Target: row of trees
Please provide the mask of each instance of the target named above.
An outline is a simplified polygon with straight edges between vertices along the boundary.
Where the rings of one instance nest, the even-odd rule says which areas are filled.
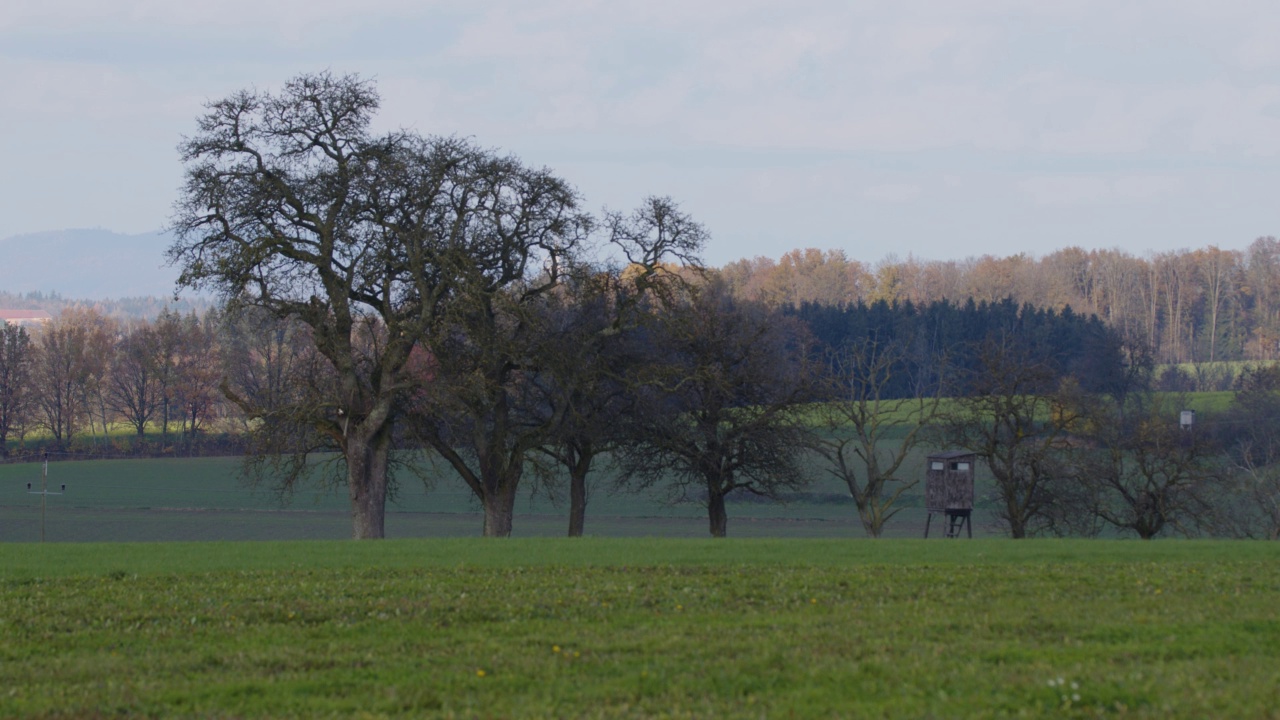
[[[18,324],[0,328],[0,456],[8,456],[8,439],[23,440],[30,431],[41,431],[49,437],[54,451],[68,448],[74,437],[88,435],[95,444],[106,442],[108,427],[123,423],[131,427],[141,439],[149,426],[159,425],[165,443],[172,433],[188,440],[210,420],[218,404],[217,379],[221,371],[217,350],[218,314],[209,314],[203,319],[164,311],[154,323],[144,321],[120,324],[91,309],[74,308],[32,334]]]
[[[1092,536],[1109,529],[1147,539],[1170,532],[1278,539],[1280,532],[1280,366],[1272,364],[1245,371],[1231,406],[1221,413],[1202,413],[1188,426],[1186,397],[1152,390],[1150,364],[1129,365],[1123,387],[1089,392],[1052,357],[1015,337],[990,335],[974,344],[978,363],[945,370],[961,392],[943,400],[943,393],[903,395],[895,391],[899,373],[936,372],[916,365],[906,345],[861,339],[838,350],[839,371],[830,378],[838,396],[820,406],[824,430],[812,429],[807,442],[823,459],[826,471],[846,483],[868,536],[878,537],[906,494],[916,490],[922,480],[917,471],[902,473],[906,460],[921,447],[965,448],[977,455],[990,474],[989,507],[999,525],[1015,539],[1041,534]]]
[[[342,460],[356,538],[380,538],[397,449],[410,437],[446,459],[484,506],[486,535],[509,535],[516,492],[532,453],[547,450],[553,430],[577,420],[599,423],[571,400],[592,389],[599,362],[622,349],[650,308],[678,301],[684,281],[664,264],[692,260],[706,234],[665,199],[650,198],[633,214],[588,215],[572,187],[554,174],[456,138],[423,137],[405,130],[376,136],[369,128],[379,97],[369,81],[325,73],[294,78],[279,95],[245,91],[209,105],[196,134],[181,145],[187,180],[173,221],[176,240],[169,257],[182,268],[181,285],[218,291],[232,317],[262,316],[285,325],[279,332],[299,338],[298,374],[285,379],[275,394],[256,394],[227,382],[225,391],[248,417],[258,467],[292,484],[306,475],[313,451],[335,451]],[[626,258],[615,267],[593,260],[590,245],[601,240]]]
[[[734,299],[714,276],[695,283],[665,275],[659,295],[616,304],[619,276],[593,274],[548,296],[501,332],[479,336],[471,326],[453,326],[453,345],[435,345],[439,358],[421,354],[413,363],[414,387],[398,401],[403,422],[392,443],[391,460],[422,461],[424,447],[447,463],[485,505],[485,533],[503,536],[511,531],[511,507],[526,472],[549,491],[569,495],[570,535],[583,533],[591,479],[606,461],[619,489],[665,487],[673,500],[704,503],[713,536],[727,534],[729,500],[745,494],[774,499],[804,488],[822,471],[845,484],[868,536],[877,537],[921,483],[911,457],[927,447],[963,447],[979,454],[990,473],[993,514],[1014,538],[1040,534],[1093,535],[1108,527],[1147,538],[1172,531],[1276,538],[1280,533],[1280,371],[1272,365],[1245,373],[1230,411],[1180,426],[1181,397],[1151,391],[1149,366],[1126,367],[1124,392],[1087,390],[1029,335],[990,333],[965,351],[977,361],[954,364],[934,354],[919,354],[899,338],[851,337],[827,348],[793,315]],[[307,454],[341,447],[315,428],[314,415],[337,388],[337,376],[303,323],[247,308],[217,319],[164,315],[157,324],[119,328],[98,383],[77,386],[82,423],[165,421],[158,402],[167,397],[192,432],[202,425],[221,394],[257,414],[255,422],[236,421],[257,444],[249,457],[268,482],[298,483],[307,477]],[[0,432],[12,427],[12,380],[69,336],[89,336],[104,324],[91,313],[70,314],[31,341],[19,327],[5,328],[0,377]],[[164,373],[178,379],[196,360],[213,358],[216,370],[196,373],[204,381],[163,382]],[[521,362],[493,363],[501,354]]]
[[[379,99],[370,82],[322,74],[296,78],[278,95],[246,91],[210,105],[196,135],[182,143],[187,179],[176,211],[171,259],[182,268],[181,285],[218,291],[226,306],[200,358],[221,358],[219,392],[238,409],[248,441],[250,471],[287,489],[313,476],[316,452],[332,457],[350,496],[355,538],[382,537],[386,500],[403,468],[430,455],[451,467],[483,505],[485,535],[509,535],[516,496],[526,482],[567,476],[571,533],[582,533],[590,472],[607,458],[625,486],[668,486],[675,499],[704,502],[713,536],[727,533],[727,502],[736,495],[780,496],[807,481],[801,464],[815,451],[848,486],[869,534],[877,536],[914,484],[900,473],[906,458],[927,438],[974,450],[991,468],[1002,520],[1013,535],[1086,530],[1107,522],[1145,535],[1170,521],[1123,525],[1115,489],[1097,478],[1136,478],[1130,466],[1154,441],[1160,463],[1185,444],[1158,442],[1103,428],[1156,428],[1157,422],[1110,422],[1134,416],[1144,362],[1093,320],[1006,303],[920,305],[888,302],[783,311],[742,297],[733,283],[701,271],[696,259],[706,231],[666,198],[649,198],[632,213],[586,214],[574,189],[552,173],[455,138],[430,138],[403,131],[374,136],[369,127]],[[1135,491],[1135,508],[1155,501]]]
[[[203,297],[186,297],[182,298],[147,296],[86,300],[82,298],[67,297],[57,292],[32,291],[25,293],[16,293],[0,290],[0,307],[8,309],[42,310],[51,317],[59,317],[64,311],[88,308],[124,326],[140,320],[153,321],[163,313],[168,312],[184,315],[194,313],[201,316],[215,306],[211,299]]]
[[[1120,250],[1061,249],[1038,259],[1022,254],[1006,257],[985,256],[955,261],[929,261],[891,256],[873,265],[849,258],[843,251],[795,250],[778,259],[758,258],[730,263],[723,270],[736,295],[778,306],[812,303],[831,306],[874,302],[927,304],[939,301],[993,303],[1010,297],[1017,303],[1061,311],[1068,307],[1087,315],[1097,315],[1131,345],[1151,348],[1161,363],[1211,362],[1221,360],[1275,360],[1280,353],[1280,240],[1263,236],[1242,251],[1208,248],[1154,253],[1142,258]]]

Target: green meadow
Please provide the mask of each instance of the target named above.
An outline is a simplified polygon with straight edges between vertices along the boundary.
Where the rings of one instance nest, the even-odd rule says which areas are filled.
[[[538,538],[491,540],[457,538],[371,542],[0,544],[0,717],[530,717],[999,717],[1268,718],[1280,709],[1280,545],[1249,542],[1177,541],[1000,541]]]
[[[27,482],[39,488],[41,464],[0,464],[0,717],[394,718],[969,717],[1280,718],[1280,545],[1237,541],[1006,540],[994,538],[986,508],[978,505],[974,541],[923,540],[922,486],[906,495],[885,541],[865,541],[844,487],[810,467],[812,485],[782,503],[732,502],[728,540],[708,540],[704,510],[695,503],[674,504],[660,491],[611,493],[609,477],[592,491],[585,539],[566,539],[564,502],[531,481],[519,503],[513,539],[480,540],[480,509],[457,479],[429,469],[427,481],[404,473],[388,510],[387,541],[351,543],[345,489],[313,482],[287,497],[240,480],[238,458],[211,458],[50,462],[49,487],[67,494],[48,497],[43,545],[39,496],[25,494]],[[1230,400],[1227,393],[1196,395],[1196,410],[1214,410]],[[908,477],[922,474],[924,449],[906,467]]]
[[[283,498],[269,486],[252,487],[239,478],[239,458],[211,458],[70,461],[49,463],[48,484],[54,492],[67,485],[66,494],[47,497],[44,534],[49,542],[341,539],[350,536],[351,528],[346,488],[312,483]],[[855,537],[863,534],[847,490],[815,467],[808,469],[813,485],[781,502],[738,502],[730,505],[730,535],[749,537]],[[428,468],[429,484],[411,473],[402,473],[388,510],[387,533],[392,538],[476,536],[482,529],[482,513],[467,487],[441,468]],[[586,529],[589,535],[703,537],[708,534],[705,510],[695,502],[673,504],[663,491],[615,492],[608,471],[591,492]],[[0,464],[0,541],[37,541],[40,536],[40,496],[26,494],[26,483],[39,489],[42,469],[39,463]],[[518,502],[514,534],[518,537],[564,535],[567,529],[567,502],[531,480]],[[890,536],[919,537],[924,529],[923,486],[903,501],[907,507],[890,527]],[[923,473],[923,455],[908,472]],[[989,532],[979,519],[976,534]]]

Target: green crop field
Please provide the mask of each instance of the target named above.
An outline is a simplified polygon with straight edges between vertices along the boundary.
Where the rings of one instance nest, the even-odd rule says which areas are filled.
[[[1269,718],[1280,708],[1280,545],[1250,542],[702,540],[529,538],[508,540],[450,539],[350,542],[0,545],[0,717],[889,717]]]
[[[351,532],[345,487],[311,483],[282,499],[269,484],[251,488],[239,476],[239,458],[193,458],[66,461],[49,463],[49,485],[54,491],[67,484],[67,494],[49,497],[44,519],[45,538],[57,542],[341,539]],[[781,502],[730,502],[729,534],[741,537],[861,537],[863,533],[847,489],[812,461],[803,474],[812,484]],[[442,463],[423,466],[427,481],[411,472],[402,472],[388,509],[386,532],[392,538],[458,537],[479,535],[483,516],[469,489]],[[614,472],[605,466],[600,469],[587,511],[587,534],[602,536],[702,537],[708,533],[705,511],[697,502],[672,503],[660,488],[641,492],[616,492]],[[0,464],[0,542],[35,541],[41,537],[40,497],[26,493],[27,482],[39,489],[42,467],[37,463]],[[529,472],[516,510],[515,537],[563,536],[567,528],[565,501],[537,483]],[[901,512],[886,526],[886,538],[919,537],[924,532],[923,483],[900,498]],[[973,530],[978,537],[994,534],[985,472],[979,471]],[[1189,394],[1189,406],[1208,415],[1226,408],[1233,396],[1226,392]],[[923,480],[925,454],[938,448],[921,447],[904,463],[900,477]],[[906,429],[890,427],[886,436],[891,445]]]
[[[56,490],[66,483],[67,494],[49,497],[45,514],[46,538],[53,542],[338,539],[350,536],[350,523],[345,488],[309,484],[284,501],[269,487],[251,488],[238,477],[239,459],[213,458],[72,461],[49,463],[49,487]],[[813,466],[807,471],[814,484],[785,503],[739,502],[730,505],[730,534],[739,536],[846,537],[863,535],[847,490]],[[387,534],[399,538],[479,535],[483,523],[479,506],[459,480],[440,468],[429,486],[412,474],[404,473],[388,510]],[[673,504],[658,490],[637,493],[611,491],[612,476],[606,471],[594,490],[588,508],[587,533],[614,536],[705,536],[708,531],[704,509],[696,503]],[[37,541],[40,536],[40,498],[26,493],[27,482],[38,490],[41,480],[40,463],[0,464],[0,541]],[[567,532],[565,503],[549,497],[531,480],[516,509],[515,536],[557,536]],[[890,536],[920,536],[926,516],[921,508],[922,487],[903,501],[908,506],[889,528]],[[923,455],[905,468],[910,477],[923,476]],[[980,518],[974,532],[980,535],[988,531]]]

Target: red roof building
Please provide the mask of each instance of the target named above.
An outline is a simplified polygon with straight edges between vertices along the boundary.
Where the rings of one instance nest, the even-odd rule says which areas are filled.
[[[42,325],[51,321],[52,317],[47,313],[43,311],[33,310],[22,310],[0,309],[0,321],[4,324],[13,324],[27,326]]]

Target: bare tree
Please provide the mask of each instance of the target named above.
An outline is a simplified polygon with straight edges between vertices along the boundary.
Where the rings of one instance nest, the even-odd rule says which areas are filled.
[[[956,399],[943,425],[943,436],[953,445],[970,450],[984,460],[993,477],[997,504],[996,515],[1014,539],[1024,538],[1033,533],[1048,507],[1049,486],[1063,479],[1060,455],[1068,433],[1078,419],[1077,387],[1072,383],[1062,383],[1048,362],[1032,357],[1013,340],[989,338],[981,349],[979,366],[964,385],[967,395]]]
[[[433,356],[432,378],[414,419],[418,435],[456,471],[483,505],[485,537],[510,536],[517,492],[531,454],[546,442],[564,414],[564,406],[555,407],[539,380],[543,358],[556,351],[559,339],[551,333],[541,306],[554,283],[550,281],[517,289],[508,288],[471,305],[454,316],[453,326],[430,344]]]
[[[30,338],[24,328],[18,325],[2,324],[0,328],[0,457],[8,457],[8,440],[11,432],[21,430],[27,421],[31,394],[33,351]]]
[[[117,331],[116,323],[93,308],[72,307],[65,310],[58,320],[63,324],[76,326],[82,329],[84,347],[79,362],[80,377],[76,390],[81,396],[77,403],[95,441],[105,441],[110,421],[107,394],[109,386],[110,361]]]
[[[1148,392],[1129,393],[1122,402],[1097,401],[1085,418],[1090,447],[1075,451],[1076,481],[1097,491],[1097,514],[1111,526],[1149,540],[1170,528],[1189,535],[1213,520],[1211,494],[1221,475],[1217,466],[1217,453],[1209,433],[1180,426],[1180,410],[1185,407],[1185,398]]]
[[[294,78],[278,95],[243,91],[209,105],[196,135],[180,145],[187,178],[172,226],[177,236],[169,258],[182,266],[180,286],[215,288],[234,306],[257,306],[279,318],[294,318],[308,326],[316,350],[331,366],[333,391],[318,402],[273,412],[298,424],[297,432],[276,437],[320,439],[343,457],[356,538],[382,538],[393,432],[401,413],[400,400],[414,385],[407,368],[412,354],[438,324],[442,308],[455,300],[491,295],[509,286],[524,287],[547,268],[555,278],[560,255],[575,244],[582,228],[575,191],[548,171],[526,168],[517,159],[497,156],[456,138],[423,138],[405,131],[374,137],[369,127],[380,100],[370,81],[322,73]],[[266,411],[240,396],[241,408],[253,418]],[[281,481],[290,484],[302,476],[292,473]]]
[[[90,329],[86,324],[77,322],[75,316],[64,315],[43,327],[38,337],[36,358],[33,375],[36,406],[39,414],[38,424],[51,434],[55,447],[64,448],[68,446],[86,416],[84,387],[90,372]]]
[[[188,444],[196,440],[217,403],[221,364],[219,358],[219,347],[216,341],[217,317],[197,318],[193,313],[184,318],[181,328],[181,343],[174,374],[176,382],[174,394],[181,413],[181,427]]]
[[[558,340],[559,351],[545,363],[536,380],[546,388],[545,416],[560,418],[553,431],[537,450],[552,459],[567,474],[569,507],[568,536],[583,536],[590,491],[588,480],[599,458],[616,448],[622,437],[620,430],[633,401],[628,375],[640,355],[633,349],[634,333],[623,318],[632,302],[619,274],[610,271],[586,272],[565,289],[549,309],[552,314],[552,333]]]
[[[652,360],[642,372],[637,407],[631,427],[635,440],[621,452],[624,473],[640,485],[668,484],[674,500],[695,500],[705,505],[713,538],[727,535],[726,500],[735,492],[775,498],[783,491],[806,484],[796,461],[810,443],[803,405],[816,397],[803,328],[788,318],[769,313],[763,306],[731,300],[725,289],[713,281],[696,292],[690,300],[662,311],[651,340]]]
[[[909,355],[899,343],[881,343],[871,338],[865,338],[837,351],[833,359],[833,395],[820,409],[828,433],[814,445],[828,463],[827,470],[846,485],[856,505],[864,530],[869,537],[879,538],[886,524],[899,510],[898,499],[918,484],[918,478],[907,479],[898,475],[902,465],[923,438],[923,433],[940,414],[942,383],[932,382],[933,392],[924,392],[924,382],[912,382],[905,384],[913,391],[906,396],[894,396],[889,390],[897,375],[913,373]]]
[[[160,385],[161,370],[158,365],[159,338],[154,326],[144,322],[119,338],[114,349],[112,367],[107,395],[107,401],[115,413],[133,427],[138,438],[143,438],[148,424],[155,415],[161,402]]]
[[[221,382],[228,388],[224,393],[239,397],[243,402],[268,414],[282,408],[303,403],[299,395],[307,386],[306,378],[311,372],[315,351],[309,327],[293,318],[279,318],[257,307],[241,306],[234,312],[222,312],[219,337],[220,357],[222,364]]]
[[[1255,447],[1246,440],[1238,449],[1235,481],[1237,493],[1221,511],[1225,516],[1220,522],[1228,527],[1233,534],[1270,540],[1280,540],[1280,458],[1275,447]]]
[[[559,320],[556,331],[562,350],[548,363],[545,378],[551,385],[550,408],[564,407],[559,425],[548,441],[539,448],[566,469],[569,479],[569,537],[583,535],[588,497],[588,477],[597,458],[624,443],[626,418],[634,407],[634,371],[643,361],[643,351],[637,345],[652,311],[668,308],[691,290],[685,275],[701,277],[704,272],[699,255],[710,234],[669,197],[649,196],[631,213],[606,212],[606,225],[610,245],[620,250],[629,264],[624,268],[587,269],[567,291],[555,313]]]
[[[177,387],[179,383],[177,368],[184,343],[183,319],[179,313],[167,309],[158,316],[153,328],[155,333],[153,365],[156,373],[158,400],[158,409],[160,416],[162,442],[168,443],[170,427],[177,406]]]
[[[417,413],[416,424],[421,436],[462,478],[485,508],[485,536],[510,535],[517,490],[533,454],[538,450],[569,467],[571,481],[571,531],[580,533],[585,506],[585,477],[596,455],[603,449],[602,436],[584,432],[566,434],[566,419],[573,424],[601,421],[590,416],[605,409],[591,384],[599,380],[604,353],[632,323],[636,305],[645,298],[667,298],[683,281],[667,262],[692,260],[706,233],[668,198],[649,197],[633,214],[606,213],[610,244],[622,250],[629,264],[624,269],[595,275],[569,251],[558,257],[553,269],[529,282],[490,289],[476,287],[465,302],[456,303],[443,332],[432,340],[433,376],[425,412]]]
[[[1218,506],[1217,528],[1234,536],[1257,537],[1273,540],[1280,540],[1280,366],[1271,364],[1246,371],[1241,377],[1232,405],[1222,419],[1221,432],[1234,473],[1228,493],[1214,493],[1214,499]]]

